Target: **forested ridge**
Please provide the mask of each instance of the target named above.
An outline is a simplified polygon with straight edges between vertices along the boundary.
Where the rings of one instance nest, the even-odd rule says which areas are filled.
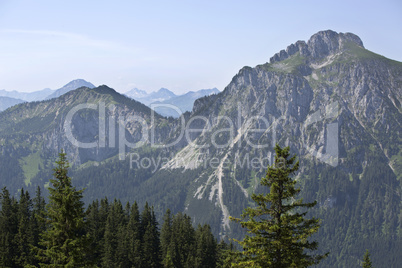
[[[85,212],[85,227],[81,236],[86,237],[89,251],[84,253],[87,262],[94,267],[223,267],[223,260],[230,246],[223,241],[219,241],[213,236],[209,225],[199,225],[194,229],[190,216],[180,213],[172,215],[169,209],[166,213],[162,224],[157,222],[152,206],[147,204],[141,211],[136,203],[123,205],[119,200],[110,201],[105,198],[91,202]],[[46,210],[46,204],[39,187],[33,199],[30,193],[21,188],[19,200],[10,196],[8,189],[3,188],[1,195],[0,234],[0,267],[25,267],[29,265],[38,266],[40,262],[36,257],[37,253],[33,248],[40,247],[41,233],[46,230],[46,224],[43,220],[43,216]]]

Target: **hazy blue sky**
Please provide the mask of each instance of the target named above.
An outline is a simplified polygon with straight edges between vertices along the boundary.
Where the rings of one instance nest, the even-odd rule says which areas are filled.
[[[106,84],[123,93],[136,86],[149,92],[165,87],[177,93],[213,87],[223,90],[240,68],[246,65],[251,66],[267,62],[272,55],[298,40],[307,40],[317,31],[331,29],[338,32],[352,32],[361,37],[366,48],[377,53],[402,62],[402,1],[396,1],[261,1],[172,1],[49,1],[37,1],[0,0],[0,89],[24,91],[36,91],[47,87],[57,89],[73,79],[82,78],[96,85]]]

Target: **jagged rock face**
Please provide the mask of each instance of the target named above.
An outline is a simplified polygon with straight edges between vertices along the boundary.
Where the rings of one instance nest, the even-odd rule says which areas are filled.
[[[270,63],[278,62],[284,60],[298,52],[303,56],[308,57],[310,61],[316,61],[321,59],[324,57],[341,52],[345,49],[345,45],[350,42],[364,48],[363,43],[359,37],[351,33],[337,33],[333,31],[329,30],[319,32],[311,37],[307,43],[303,41],[299,41],[287,47],[286,51],[282,50],[270,58]]]
[[[359,37],[350,33],[343,34],[330,31],[323,31],[312,36],[308,42],[299,41],[273,56],[269,63],[252,68],[244,66],[220,95],[202,98],[196,101],[190,118],[203,117],[203,120],[194,121],[193,128],[202,130],[192,135],[192,143],[179,152],[164,168],[169,169],[183,168],[191,170],[202,167],[203,163],[214,157],[231,163],[230,167],[219,166],[202,171],[194,183],[193,198],[209,200],[222,210],[221,234],[230,232],[231,226],[226,216],[235,214],[236,208],[225,202],[225,192],[232,191],[224,187],[236,187],[244,194],[243,198],[247,198],[249,192],[253,191],[255,186],[251,183],[255,178],[249,177],[247,181],[236,176],[236,156],[245,157],[273,157],[273,144],[289,145],[302,161],[311,161],[334,167],[346,173],[362,173],[369,162],[371,150],[379,151],[377,157],[389,165],[397,177],[401,175],[401,153],[400,136],[402,117],[401,112],[402,64],[387,59],[364,49],[363,44]],[[192,202],[190,197],[187,207],[191,215]],[[264,169],[260,168],[256,176],[264,176]],[[186,163],[180,162],[179,158],[194,159]],[[207,147],[201,150],[194,148],[194,144]],[[225,180],[234,182],[232,186],[225,186]],[[350,164],[350,159],[357,160],[358,164]],[[298,176],[303,177],[303,170]],[[218,139],[223,135],[223,140]]]

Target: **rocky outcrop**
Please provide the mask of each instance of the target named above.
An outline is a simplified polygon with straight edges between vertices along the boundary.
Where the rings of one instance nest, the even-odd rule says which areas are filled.
[[[316,61],[321,59],[332,54],[339,53],[343,51],[349,42],[350,42],[364,48],[363,43],[360,38],[356,35],[351,33],[337,33],[328,29],[327,31],[321,31],[315,34],[309,39],[307,43],[303,41],[299,41],[294,44],[289,45],[286,50],[282,50],[270,58],[270,63],[282,61],[299,52],[303,57],[308,57],[311,62]]]

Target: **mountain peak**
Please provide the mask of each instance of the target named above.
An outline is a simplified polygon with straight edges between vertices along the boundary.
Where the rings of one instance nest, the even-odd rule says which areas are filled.
[[[158,93],[162,93],[172,95],[176,95],[174,93],[166,88],[161,88],[156,92]]]
[[[282,50],[270,58],[270,63],[278,62],[286,59],[296,53],[300,51],[300,55],[311,58],[313,60],[318,60],[329,55],[337,53],[346,49],[347,44],[352,43],[360,47],[364,48],[362,40],[356,35],[352,33],[338,33],[334,31],[330,30],[321,31],[311,36],[307,43],[304,41],[298,41],[294,44],[289,45],[286,50]]]
[[[156,92],[151,93],[151,96],[155,97],[160,99],[160,101],[169,99],[176,96],[173,92],[165,88],[161,88]]]
[[[70,82],[63,86],[63,88],[69,87],[73,87],[80,86],[78,87],[85,86],[91,88],[92,88],[96,87],[91,83],[86,81],[87,80],[81,79],[77,79],[70,81]]]
[[[146,97],[148,95],[146,91],[136,88],[134,88],[124,93],[124,95],[128,96],[128,97],[136,99],[139,98]]]
[[[74,90],[81,87],[95,88],[95,87],[92,83],[88,82],[83,79],[77,79],[73,80],[68,83],[61,88],[56,90],[56,91],[47,97],[46,99],[50,99],[58,97],[72,90]]]
[[[344,49],[345,43],[351,42],[363,48],[364,48],[363,43],[360,38],[356,35],[351,33],[339,33],[329,30],[325,31],[321,31],[313,35],[309,40],[307,44],[310,54],[314,58],[321,58],[329,55],[330,54],[334,54]]]

